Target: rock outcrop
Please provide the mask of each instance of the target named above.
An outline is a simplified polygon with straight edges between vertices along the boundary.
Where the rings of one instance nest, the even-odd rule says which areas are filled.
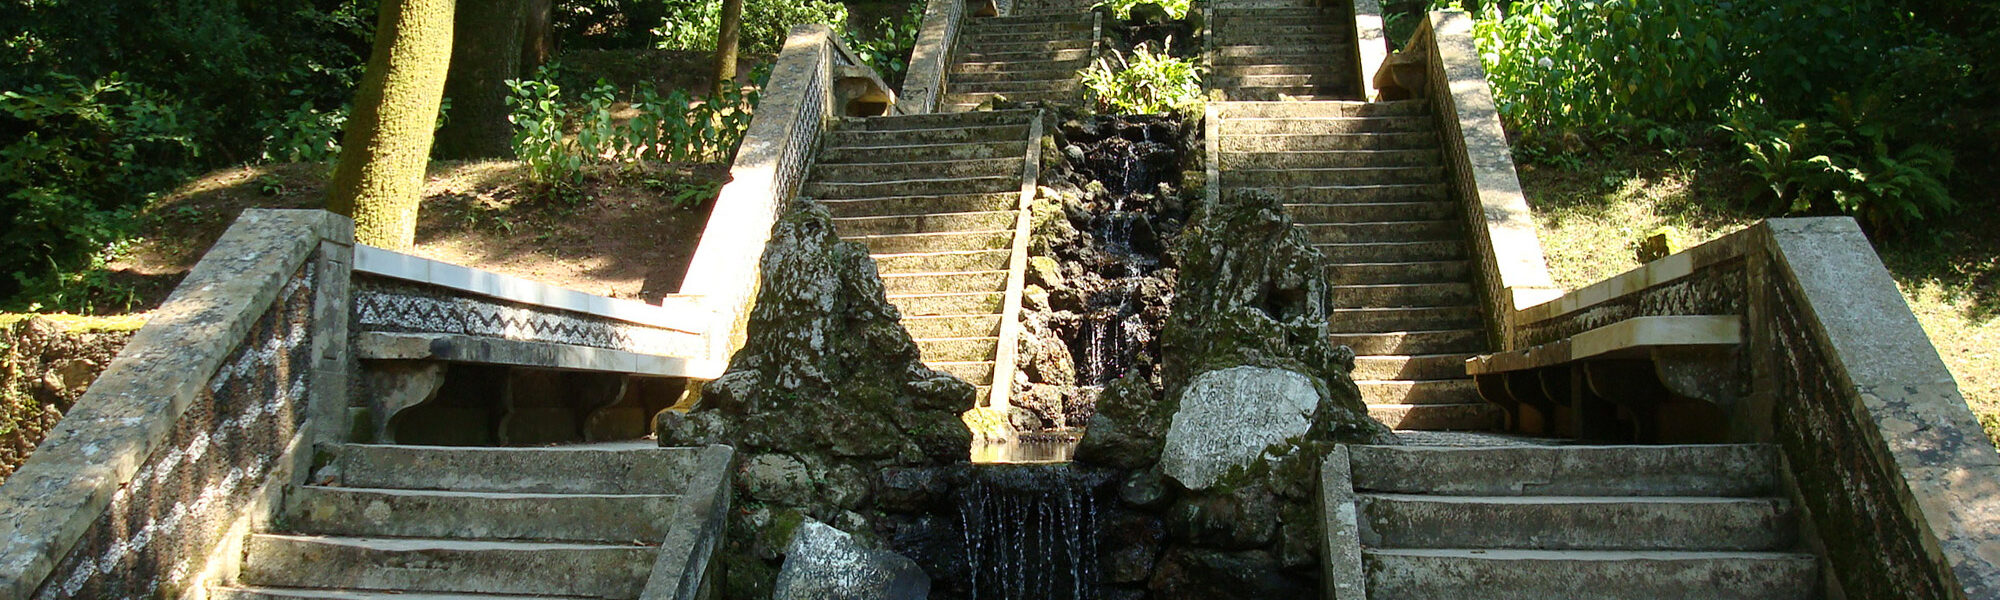
[[[815,521],[807,521],[799,527],[787,547],[785,560],[774,584],[772,600],[922,600],[928,597],[931,580],[911,559],[887,551],[864,547],[849,534]]]

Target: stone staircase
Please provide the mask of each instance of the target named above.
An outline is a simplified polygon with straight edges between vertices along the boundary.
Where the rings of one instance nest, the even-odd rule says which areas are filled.
[[[1589,598],[1599,600],[1681,598],[1761,600],[1803,600],[1820,597],[1816,557],[1797,551],[1797,514],[1789,501],[1778,497],[1778,452],[1774,446],[1606,446],[1462,448],[1401,446],[1350,448],[1368,598],[1372,600],[1427,600],[1435,598],[1479,598],[1485,600]]]
[[[1215,0],[1210,28],[1208,88],[1220,90],[1228,100],[1361,100],[1363,87],[1353,63],[1354,29],[1344,10],[1319,6],[1314,0]]]
[[[960,37],[953,67],[947,76],[946,93],[940,98],[940,112],[970,111],[996,94],[1015,101],[1053,101],[1074,103],[1081,95],[1080,73],[1094,57],[1095,20],[1093,15],[1087,11],[1020,16],[968,18]]]
[[[1031,123],[1038,111],[987,111],[850,119],[830,135],[802,193],[828,205],[841,238],[866,244],[875,258],[891,303],[898,307],[927,364],[977,385],[984,399],[992,383],[1027,156]]]
[[[1422,101],[1383,103],[1337,102],[1226,102],[1214,104],[1221,189],[1225,198],[1236,190],[1255,190],[1277,196],[1327,260],[1335,301],[1329,324],[1334,343],[1352,347],[1358,356],[1355,378],[1374,417],[1398,429],[1488,430],[1498,426],[1498,411],[1480,399],[1463,366],[1465,359],[1487,350],[1466,235],[1442,168],[1439,140]]]
[[[641,442],[546,448],[492,448],[349,445],[338,447],[330,469],[323,469],[309,485],[289,488],[277,531],[253,535],[247,543],[238,586],[218,591],[222,600],[384,599],[637,598],[646,586],[684,490],[697,465],[698,448],[656,448]]]

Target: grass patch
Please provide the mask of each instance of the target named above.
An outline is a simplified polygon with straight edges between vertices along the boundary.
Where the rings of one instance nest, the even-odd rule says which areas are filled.
[[[0,312],[0,329],[4,329],[26,320],[37,317],[58,323],[66,330],[81,333],[111,333],[136,331],[145,325],[148,319],[147,314],[133,314],[102,316],[59,314],[8,313]]]
[[[1576,289],[1638,267],[1637,243],[1657,231],[1666,230],[1679,250],[1741,230],[1768,216],[1764,209],[1740,201],[1754,185],[1728,152],[1698,149],[1669,158],[1655,150],[1608,147],[1562,166],[1521,165],[1520,175],[1554,279],[1560,286]],[[1967,205],[1955,216],[1934,222],[1929,232],[1893,239],[1871,240],[1990,438],[2000,445],[2000,235],[2000,215],[1974,202],[1968,191],[1958,196]]]

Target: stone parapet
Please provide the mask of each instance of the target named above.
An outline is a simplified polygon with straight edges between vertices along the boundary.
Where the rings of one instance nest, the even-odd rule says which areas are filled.
[[[953,50],[962,27],[966,3],[961,0],[928,0],[916,45],[913,49],[897,108],[900,114],[924,114],[936,112],[938,99],[945,93],[946,77],[950,69]]]
[[[297,449],[311,437],[313,418],[344,418],[346,283],[351,262],[352,222],[321,211],[249,210],[239,218],[100,377],[22,469],[0,489],[0,578],[0,598],[173,597],[215,575],[215,562],[230,563],[231,533],[248,530],[247,520],[266,513],[268,479],[284,479],[296,472]],[[326,422],[319,431],[341,431],[342,424]]]

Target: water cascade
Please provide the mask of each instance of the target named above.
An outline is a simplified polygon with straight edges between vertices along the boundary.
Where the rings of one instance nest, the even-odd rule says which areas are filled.
[[[974,469],[954,494],[965,545],[965,566],[964,597],[974,600],[1083,600],[1100,597],[1098,565],[1100,551],[1098,490],[1109,479],[1108,475],[1091,473],[1064,466],[987,466]]]

